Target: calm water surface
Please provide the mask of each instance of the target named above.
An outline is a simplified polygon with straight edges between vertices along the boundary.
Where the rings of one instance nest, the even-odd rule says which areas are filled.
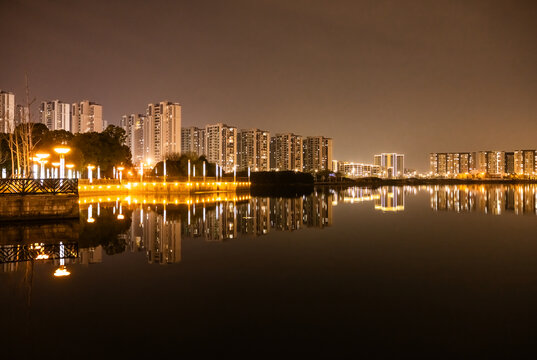
[[[240,196],[236,199],[214,198],[210,195],[191,199],[187,205],[173,198],[81,198],[81,221],[50,224],[5,224],[0,228],[2,343],[14,353],[68,355],[72,357],[103,356],[113,351],[120,355],[155,355],[170,351],[174,358],[189,351],[226,353],[233,350],[254,355],[356,352],[377,356],[434,349],[429,355],[448,354],[467,357],[485,353],[508,354],[521,349],[532,349],[537,319],[537,188],[533,186],[442,186],[434,187],[387,187],[375,190],[352,188],[340,191],[328,190],[297,198],[267,198]]]

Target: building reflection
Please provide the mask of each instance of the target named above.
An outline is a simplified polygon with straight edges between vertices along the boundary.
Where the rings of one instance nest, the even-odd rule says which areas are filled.
[[[352,203],[373,202],[375,209],[384,212],[393,212],[404,211],[405,207],[405,195],[409,192],[415,194],[417,190],[411,187],[385,186],[384,187],[374,188],[349,188],[336,192],[334,204],[336,204],[340,201],[346,203]]]
[[[431,209],[438,211],[473,212],[480,212],[486,214],[500,215],[506,212],[511,212],[518,215],[525,214],[537,214],[536,202],[537,190],[537,186],[533,185],[499,185],[491,187],[483,186],[440,186],[428,187]]]
[[[129,225],[125,232],[116,236],[125,241],[125,250],[132,252],[145,252],[148,263],[163,264],[179,263],[182,257],[181,242],[183,238],[200,239],[209,242],[222,242],[244,236],[261,236],[273,231],[293,231],[308,227],[323,228],[332,225],[333,194],[329,192],[321,192],[312,195],[295,198],[277,198],[241,196],[227,199],[215,196],[195,199],[187,199],[180,203],[168,198],[152,199],[148,198],[142,199],[125,198],[107,199],[100,202],[96,199],[81,199],[81,208],[84,221],[92,226],[105,226],[105,221],[99,218],[105,213],[122,214],[122,219],[114,218],[115,223],[128,223]],[[99,258],[97,250],[90,249],[81,257],[88,260],[92,254],[93,259]]]

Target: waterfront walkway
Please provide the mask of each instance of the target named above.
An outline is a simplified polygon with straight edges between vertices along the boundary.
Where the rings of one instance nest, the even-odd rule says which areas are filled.
[[[78,190],[81,196],[105,193],[138,194],[150,193],[153,194],[189,194],[212,193],[231,193],[249,190],[251,183],[246,179],[226,180],[218,180],[214,179],[197,179],[190,181],[144,181],[142,182],[129,180],[120,182],[116,180],[94,180],[90,182],[89,180],[79,180],[79,185]]]

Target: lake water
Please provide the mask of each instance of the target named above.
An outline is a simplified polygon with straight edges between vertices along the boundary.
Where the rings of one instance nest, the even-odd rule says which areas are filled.
[[[176,358],[189,352],[226,354],[231,351],[254,357],[267,354],[288,355],[355,353],[378,357],[391,353],[425,352],[432,356],[443,354],[464,357],[488,353],[506,355],[521,349],[532,349],[537,319],[537,186],[505,186],[386,187],[377,189],[318,190],[313,194],[296,198],[264,198],[241,195],[235,199],[205,195],[177,205],[174,198],[80,198],[81,221],[37,224],[5,224],[0,227],[2,343],[15,354],[42,354],[73,357],[104,356],[113,352],[119,356],[170,354]]]

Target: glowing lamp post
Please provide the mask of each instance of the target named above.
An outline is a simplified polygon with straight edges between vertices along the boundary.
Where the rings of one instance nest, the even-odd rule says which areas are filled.
[[[66,164],[66,168],[68,169],[68,178],[71,179],[74,177],[73,172],[74,164]]]
[[[87,166],[88,170],[88,178],[90,183],[92,183],[93,175],[93,171],[91,170],[95,169],[95,166],[91,165],[89,165]]]
[[[141,162],[140,167],[140,172],[139,170],[140,176],[140,182],[143,182],[143,176],[144,164],[145,163]]]
[[[191,167],[190,158],[188,161],[188,182],[190,182]]]
[[[234,182],[236,182],[236,166],[235,164],[233,168],[234,174]]]
[[[65,155],[70,152],[71,149],[68,147],[58,147],[54,148],[54,150],[60,157],[60,161],[59,178],[64,178],[65,176]]]
[[[53,166],[53,172],[52,176],[53,178],[57,178],[59,177],[58,174],[58,169],[60,165],[60,163],[58,162],[54,162],[50,164]]]
[[[122,172],[124,169],[124,167],[123,166],[119,166],[118,168],[117,166],[118,176],[121,184],[122,178]]]
[[[39,162],[39,158],[35,157],[31,159],[34,161],[32,173],[33,173],[34,180],[38,178],[38,166],[39,165],[35,164]]]
[[[49,160],[45,160],[50,157],[50,154],[46,153],[36,153],[35,158],[36,156],[35,160],[40,163],[41,166],[40,171],[40,178],[43,179],[45,178],[45,165],[48,161]]]
[[[45,164],[49,161],[45,159],[39,159],[38,163],[39,162],[41,166],[40,169],[40,179],[45,179]]]
[[[203,180],[205,183],[206,171],[206,165],[204,160],[203,165]]]
[[[248,182],[250,182],[250,167],[248,167]]]

